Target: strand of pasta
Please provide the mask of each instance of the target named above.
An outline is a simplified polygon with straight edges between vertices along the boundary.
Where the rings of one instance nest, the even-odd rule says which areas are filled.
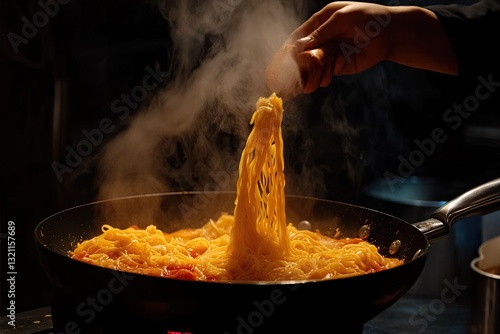
[[[256,110],[253,115],[250,123],[253,127],[242,153],[240,161],[234,214],[236,222],[229,247],[229,252],[236,261],[233,265],[241,265],[251,253],[258,253],[268,256],[282,257],[290,252],[289,240],[286,234],[285,200],[284,189],[285,185],[283,147],[281,125],[283,114],[282,100],[273,93],[269,98],[260,98],[256,104]]]
[[[403,261],[382,257],[374,245],[358,238],[338,239],[323,236],[319,232],[299,230],[286,222],[284,189],[285,185],[283,147],[281,128],[283,108],[281,99],[274,94],[267,98],[259,98],[251,122],[253,128],[247,139],[240,161],[234,215],[222,214],[216,221],[211,220],[199,229],[182,229],[172,233],[165,233],[151,225],[142,230],[135,227],[120,229],[104,224],[101,235],[79,243],[70,255],[76,259],[104,267],[149,275],[197,280],[230,280],[247,281],[264,280],[268,281],[322,279],[345,277],[379,271],[399,265]]]
[[[320,279],[342,277],[379,271],[399,265],[401,260],[381,257],[374,245],[360,239],[332,239],[311,231],[297,230],[291,223],[287,227],[287,234],[290,238],[290,245],[293,250],[289,256],[281,257],[270,257],[263,253],[266,249],[259,249],[245,257],[238,268],[229,266],[230,258],[227,252],[231,230],[235,223],[233,215],[223,215],[216,221],[210,221],[199,229],[178,231],[170,234],[162,232],[152,225],[143,230],[132,228],[123,230],[104,225],[102,234],[79,244],[72,254],[74,258],[100,266],[155,276],[176,277],[199,280],[291,280]]]

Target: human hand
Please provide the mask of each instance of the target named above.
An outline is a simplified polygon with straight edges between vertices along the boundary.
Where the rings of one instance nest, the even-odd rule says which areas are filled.
[[[332,2],[313,15],[292,33],[288,42],[294,41],[298,53],[319,48],[323,50],[325,55],[322,76],[307,79],[322,86],[327,86],[331,81],[332,75],[346,75],[353,74],[367,70],[381,61],[388,58],[390,51],[391,22],[392,16],[391,7],[371,3],[353,2]]]
[[[450,41],[436,15],[425,8],[414,6],[387,6],[370,3],[338,1],[330,3],[313,15],[292,33],[272,60],[266,70],[266,83],[269,89],[290,97],[303,93],[311,93],[319,87],[326,87],[331,83],[333,76],[349,75],[364,71],[385,60],[396,62],[407,66],[456,75],[458,70],[457,59]],[[293,62],[295,66],[288,66]]]
[[[334,2],[327,5],[312,16],[292,33],[279,51],[271,61],[266,72],[268,76],[266,81],[271,90],[283,91],[285,95],[290,95],[294,96],[300,93],[311,93],[319,87],[325,87],[329,85],[334,75],[340,75],[353,74],[368,69],[382,60],[387,56],[389,34],[384,30],[390,21],[389,7],[374,4],[351,2]],[[297,68],[293,69],[291,59],[295,60]],[[275,77],[270,78],[269,72]],[[290,72],[294,73],[291,78]]]

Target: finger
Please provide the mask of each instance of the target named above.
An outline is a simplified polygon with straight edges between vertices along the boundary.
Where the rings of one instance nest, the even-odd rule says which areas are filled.
[[[342,34],[342,25],[338,24],[337,20],[338,14],[338,10],[344,6],[340,7],[323,12],[319,12],[311,17],[310,21],[306,21],[302,27],[298,29],[292,34],[293,38],[297,38],[295,44],[299,52],[312,49],[317,48],[335,39]]]
[[[297,53],[295,45],[284,45],[271,59],[264,72],[264,78],[266,86],[270,92],[274,92],[284,99],[288,99],[297,95],[302,91],[302,82],[297,62],[296,63]]]
[[[336,11],[348,5],[347,3],[341,2],[335,2],[327,5],[317,12],[310,16],[310,18],[308,19],[297,28],[293,32],[290,37],[292,41],[296,40],[309,35],[314,31],[324,24]]]
[[[316,90],[319,86],[321,82],[323,77],[324,67],[324,59],[325,55],[322,49],[313,49],[315,50],[310,50],[300,53],[297,57],[297,62],[299,66],[300,71],[303,82],[303,92],[307,94],[312,92]]]
[[[328,19],[328,17],[323,17],[326,15],[321,11],[314,14],[307,20],[297,28],[293,31],[289,38],[290,42],[294,43],[298,39],[307,36],[317,29],[322,23]]]

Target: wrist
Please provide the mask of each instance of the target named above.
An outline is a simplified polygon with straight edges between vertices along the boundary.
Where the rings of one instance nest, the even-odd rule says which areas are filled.
[[[441,23],[436,15],[431,11],[422,7],[412,6],[397,6],[390,8],[390,13],[392,17],[389,32],[389,43],[390,47],[388,59],[389,60],[409,66],[443,73],[456,75],[458,71],[457,59],[450,41]]]

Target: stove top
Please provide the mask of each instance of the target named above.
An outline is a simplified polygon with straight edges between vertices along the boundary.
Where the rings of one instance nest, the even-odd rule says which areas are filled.
[[[445,333],[462,334],[467,333],[469,314],[468,300],[457,300],[453,303],[446,304],[433,297],[414,296],[410,295],[402,298],[389,308],[364,325],[362,334],[401,334],[405,333],[410,334],[416,333],[437,334]],[[40,309],[24,312],[16,315],[16,328],[12,329],[12,333],[29,334],[56,334],[52,327],[51,307],[45,307]],[[8,319],[2,316],[2,328],[7,328]],[[168,332],[165,334],[187,334],[189,333]]]

